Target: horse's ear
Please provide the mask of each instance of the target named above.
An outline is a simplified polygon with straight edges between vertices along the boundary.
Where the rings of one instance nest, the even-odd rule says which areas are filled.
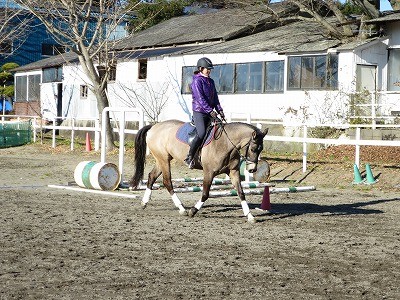
[[[262,133],[264,137],[266,136],[269,130],[269,128],[267,128],[262,132],[264,133]]]

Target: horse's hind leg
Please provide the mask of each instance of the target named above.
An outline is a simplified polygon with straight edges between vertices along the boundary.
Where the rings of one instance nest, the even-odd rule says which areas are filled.
[[[148,179],[146,189],[144,195],[142,199],[142,208],[145,209],[147,205],[151,198],[152,189],[154,184],[157,179],[161,174],[162,173],[160,168],[157,163],[148,175]]]
[[[231,170],[229,176],[235,189],[236,189],[239,197],[241,201],[241,204],[244,216],[246,216],[248,221],[248,222],[253,223],[257,222],[256,221],[254,217],[251,213],[247,202],[245,198],[245,195],[242,188],[240,180],[240,174],[239,170]]]

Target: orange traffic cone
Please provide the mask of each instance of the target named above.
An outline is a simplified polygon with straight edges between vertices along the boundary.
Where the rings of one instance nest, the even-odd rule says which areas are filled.
[[[262,203],[260,209],[266,211],[267,211],[271,210],[270,195],[269,186],[265,186],[264,189]]]
[[[92,150],[90,139],[89,133],[86,133],[86,151],[89,152]]]

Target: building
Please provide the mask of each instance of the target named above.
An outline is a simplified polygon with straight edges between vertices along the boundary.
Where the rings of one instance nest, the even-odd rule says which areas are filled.
[[[369,21],[380,23],[385,30],[384,35],[364,40],[357,40],[347,43],[324,36],[322,26],[310,20],[279,23],[270,15],[251,9],[246,10],[230,9],[203,15],[196,15],[174,18],[154,26],[146,30],[120,40],[114,51],[116,59],[115,74],[108,84],[108,96],[112,106],[142,107],[149,121],[172,119],[190,120],[191,114],[191,96],[188,88],[195,65],[199,57],[208,56],[215,65],[212,75],[218,86],[220,102],[228,114],[251,114],[252,119],[339,124],[355,121],[394,122],[396,115],[400,113],[397,50],[400,46],[400,13]],[[31,88],[29,76],[39,76],[33,82],[40,95],[41,113],[44,117],[91,118],[98,117],[96,100],[88,88],[89,82],[75,59],[59,57],[41,61],[16,69],[16,102],[29,102],[36,88]],[[282,15],[290,12],[290,8],[279,8]],[[29,83],[21,91],[19,81]],[[44,76],[50,72],[53,76],[50,81]]]
[[[9,62],[14,62],[21,66],[54,56],[67,51],[63,46],[59,45],[40,20],[34,16],[28,11],[11,0],[0,0],[0,10],[14,10],[17,14],[9,25],[12,26],[13,24],[17,27],[21,22],[27,22],[26,27],[22,29],[25,33],[21,33],[16,36],[14,35],[6,40],[1,40],[0,51],[0,66]],[[126,20],[113,30],[116,32],[112,36],[113,39],[117,39],[127,36],[127,26],[128,20]],[[93,26],[95,26],[97,21],[95,15],[93,18]]]

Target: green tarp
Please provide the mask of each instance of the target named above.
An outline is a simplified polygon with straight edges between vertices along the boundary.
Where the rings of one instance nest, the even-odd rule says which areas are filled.
[[[32,132],[31,121],[27,121],[23,122],[6,122],[0,123],[0,148],[4,148],[9,147],[23,145],[31,142]]]

